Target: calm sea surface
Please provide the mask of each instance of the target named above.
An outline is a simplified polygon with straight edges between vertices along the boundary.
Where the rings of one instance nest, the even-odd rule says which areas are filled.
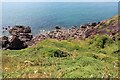
[[[113,16],[118,14],[118,3],[107,3],[109,2],[103,3],[97,3],[93,2],[85,3],[71,3],[67,2],[63,3],[59,2],[57,3],[49,2],[45,3],[41,2],[37,3],[33,2],[26,2],[20,3],[10,2],[8,3],[3,3],[2,6],[2,26],[5,26],[3,27],[10,25],[10,26],[17,25],[17,24],[20,25],[30,26],[32,27],[32,31],[35,35],[36,34],[41,30],[49,30],[53,29],[55,25],[59,25],[64,27],[67,28],[68,28],[74,25],[80,26],[80,24],[82,24],[90,22],[97,22],[106,19],[111,18]]]

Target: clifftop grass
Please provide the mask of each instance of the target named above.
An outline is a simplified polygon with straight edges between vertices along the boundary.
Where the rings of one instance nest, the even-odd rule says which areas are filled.
[[[118,59],[120,51],[119,48],[120,48],[118,44],[120,44],[120,38],[119,33],[116,33],[115,35],[116,39],[114,40],[112,40],[109,36],[105,35],[96,35],[93,37],[86,38],[85,40],[73,40],[73,39],[58,41],[60,40],[51,39],[47,39],[32,46],[28,48],[20,50],[5,50],[1,51],[2,53],[2,64],[3,72],[2,77],[5,78],[117,78],[118,76],[118,63],[119,63]],[[113,29],[116,25],[113,24],[118,24],[118,19],[120,16],[115,16],[115,17],[108,19],[105,23],[100,26],[99,27],[100,30],[109,28],[111,26]]]
[[[73,40],[73,39],[58,41],[59,40],[49,39],[45,40],[31,47],[25,49],[19,50],[8,50],[2,51],[3,65],[3,78],[104,78],[113,78],[118,77],[118,53],[120,52],[118,48],[118,43],[117,39],[116,41],[111,40],[107,35],[101,36],[97,35],[93,38],[89,38],[85,40]]]

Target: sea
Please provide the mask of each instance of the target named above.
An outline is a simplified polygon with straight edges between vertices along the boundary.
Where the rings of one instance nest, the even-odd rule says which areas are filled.
[[[116,2],[3,2],[2,5],[2,9],[0,13],[2,13],[2,18],[1,16],[2,22],[2,27],[4,27],[18,25],[30,26],[34,35],[36,35],[42,32],[52,30],[54,29],[56,25],[66,28],[69,28],[73,26],[78,26],[78,27],[82,24],[84,24],[92,22],[98,22],[102,20],[108,19],[118,14],[118,3]]]

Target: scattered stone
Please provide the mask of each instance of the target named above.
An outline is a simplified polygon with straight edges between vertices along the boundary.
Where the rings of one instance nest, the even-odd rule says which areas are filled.
[[[86,28],[88,26],[84,25],[81,25],[80,28]]]
[[[56,26],[55,29],[62,29],[58,26]]]
[[[94,22],[95,23],[90,23],[89,26],[96,26],[98,24]]]

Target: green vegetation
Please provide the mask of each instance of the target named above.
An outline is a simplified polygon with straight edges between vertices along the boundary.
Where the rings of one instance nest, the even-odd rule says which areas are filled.
[[[6,50],[2,51],[3,65],[3,78],[100,78],[104,77],[104,78],[108,77],[109,78],[113,78],[118,77],[118,54],[120,51],[118,48],[118,40],[114,41],[107,36],[108,35],[101,36],[97,35],[94,37],[88,38],[85,40],[73,40],[73,39],[58,41],[59,40],[49,39],[45,40],[31,47],[25,49],[19,50]]]
[[[107,26],[112,25],[116,23],[118,24],[119,21],[120,23],[120,14],[115,16],[114,16],[106,21],[106,25],[109,25]]]
[[[5,78],[118,78],[118,65],[119,61],[118,59],[120,52],[120,46],[117,44],[120,44],[120,37],[119,33],[117,33],[113,36],[117,39],[114,40],[109,37],[111,36],[105,35],[95,35],[94,37],[92,36],[83,40],[76,40],[72,39],[59,41],[60,40],[51,39],[47,39],[32,46],[28,48],[20,50],[6,50],[0,51],[1,53],[2,51],[2,64],[3,72],[2,77]],[[101,30],[107,29],[107,32],[110,32],[109,27],[120,22],[118,19],[120,16],[116,16],[114,17],[109,19],[105,21],[106,22],[98,27]],[[1,54],[0,56],[1,58]]]
[[[97,27],[100,29],[101,29],[104,27],[102,26]]]

